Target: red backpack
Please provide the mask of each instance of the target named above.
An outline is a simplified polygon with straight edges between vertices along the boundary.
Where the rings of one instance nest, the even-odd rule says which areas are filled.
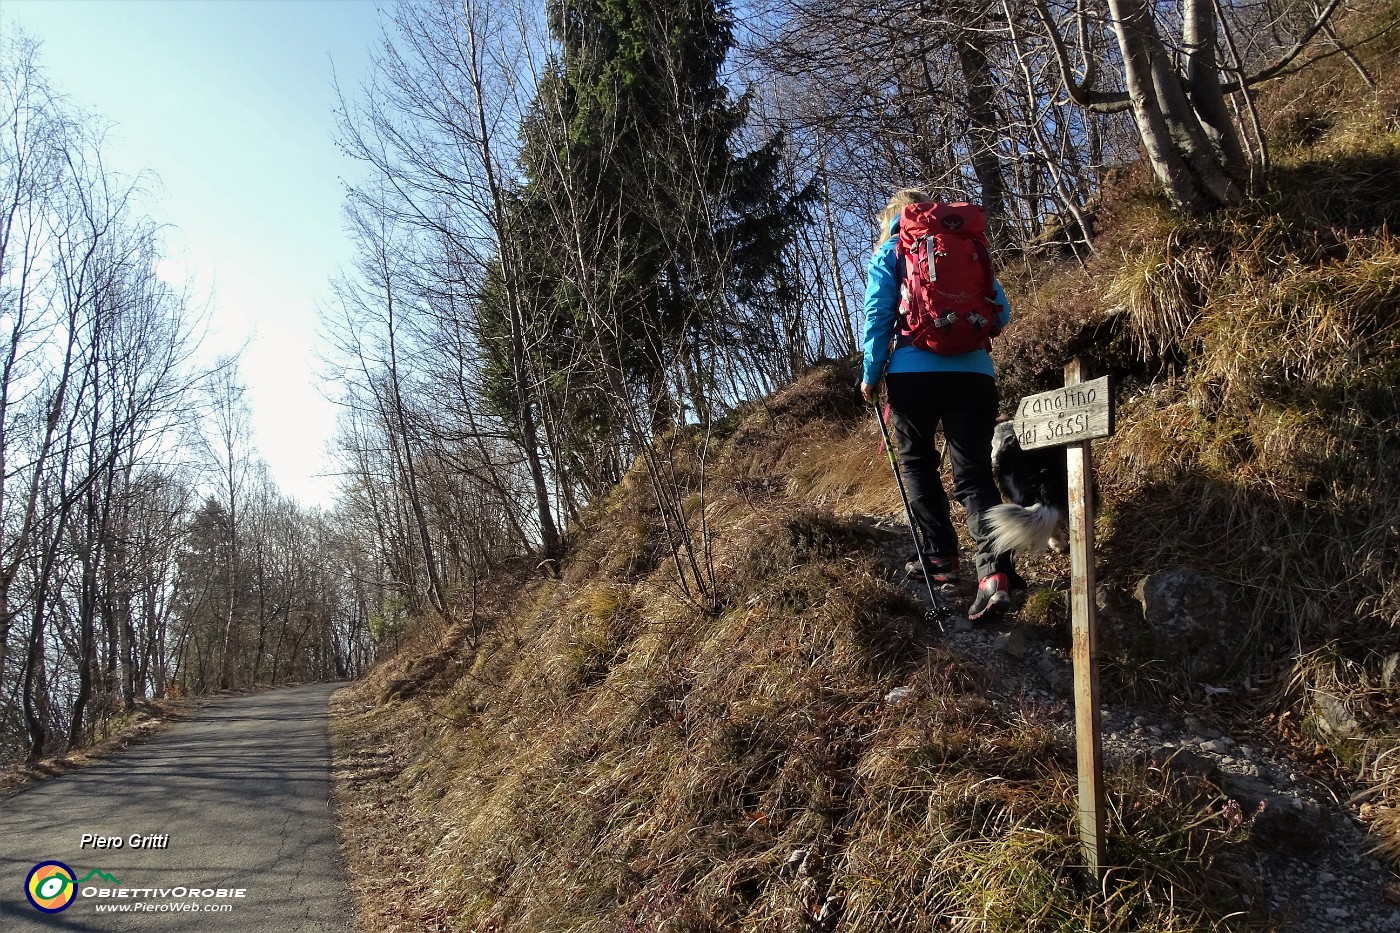
[[[1000,332],[998,306],[996,302],[993,265],[986,235],[986,214],[982,207],[965,202],[949,203],[926,202],[907,205],[902,208],[896,253],[902,269],[899,333],[899,345],[913,345],[941,355],[956,355],[990,347],[992,338]]]

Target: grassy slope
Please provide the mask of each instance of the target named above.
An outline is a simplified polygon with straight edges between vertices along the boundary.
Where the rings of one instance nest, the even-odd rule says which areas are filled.
[[[704,930],[719,928],[882,930],[1191,930],[1233,925],[1235,867],[1249,855],[1248,833],[1208,785],[1173,785],[1157,771],[1128,769],[1111,775],[1112,862],[1124,866],[1100,895],[1083,890],[1073,832],[1073,754],[1034,705],[989,702],[986,671],[937,647],[877,559],[876,532],[860,516],[895,512],[898,499],[851,389],[855,371],[825,366],[744,416],[734,432],[709,448],[706,517],[715,534],[720,611],[707,614],[680,598],[656,549],[656,517],[641,486],[626,483],[597,508],[558,581],[509,577],[478,617],[480,638],[463,628],[419,632],[418,642],[376,671],[341,711],[342,804],[363,907],[374,928]],[[1135,652],[1127,593],[1142,574],[1174,565],[1198,566],[1239,586],[1249,606],[1250,649],[1238,659],[1245,700],[1218,712],[1284,745],[1344,789],[1376,787],[1369,811],[1381,843],[1400,856],[1397,654],[1400,650],[1400,453],[1393,429],[1400,415],[1400,248],[1381,221],[1400,215],[1400,83],[1377,67],[1394,45],[1370,59],[1382,86],[1373,94],[1339,57],[1271,93],[1280,192],[1234,214],[1182,221],[1128,178],[1099,214],[1104,231],[1089,267],[1035,265],[1016,275],[1021,320],[999,349],[1008,399],[1057,384],[1060,361],[1077,351],[1121,386],[1120,433],[1098,447],[1109,673],[1104,686],[1190,709],[1206,697]],[[1338,697],[1358,722],[1349,736],[1326,731],[1316,716],[1319,695]],[[894,686],[912,688],[898,704],[883,701]]]
[[[1112,776],[1113,862],[1131,867],[1114,877],[1108,898],[1085,898],[1074,839],[1074,754],[1035,705],[995,704],[984,698],[985,671],[936,647],[910,601],[888,583],[875,557],[874,530],[858,516],[898,509],[873,432],[854,401],[854,368],[819,368],[748,417],[711,459],[709,521],[719,531],[716,557],[723,607],[711,615],[679,600],[649,547],[649,514],[642,490],[619,490],[566,565],[563,581],[534,581],[473,649],[451,648],[451,665],[400,661],[384,666],[362,689],[361,706],[342,719],[343,742],[408,764],[387,791],[411,814],[409,829],[388,839],[350,829],[352,850],[368,862],[396,857],[418,883],[372,892],[365,903],[393,895],[460,929],[806,929],[823,910],[845,930],[931,929],[937,917],[957,928],[1202,930],[1237,904],[1217,894],[1243,833],[1224,816],[1211,788],[1173,786],[1159,773],[1129,770]],[[912,689],[898,704],[883,699],[896,685]],[[372,811],[378,805],[362,794],[354,805]]]
[[[1055,363],[1078,351],[1096,371],[1120,376],[1120,431],[1099,448],[1099,467],[1107,507],[1101,519],[1110,641],[1128,667],[1145,659],[1131,657],[1131,588],[1144,573],[1177,565],[1194,566],[1237,586],[1249,608],[1246,648],[1238,667],[1254,683],[1278,683],[1255,703],[1233,710],[1238,721],[1264,720],[1273,740],[1291,743],[1345,788],[1386,786],[1374,815],[1382,845],[1393,859],[1400,850],[1400,495],[1400,245],[1392,228],[1400,211],[1400,43],[1392,36],[1370,49],[1366,61],[1378,87],[1368,88],[1345,59],[1334,57],[1268,92],[1275,167],[1273,189],[1244,209],[1199,220],[1176,217],[1142,184],[1126,178],[1101,214],[1105,230],[1085,271],[1026,268],[1021,286],[1032,312],[1003,351],[1004,383],[1019,395],[1056,379]],[[1338,733],[1317,714],[1335,699],[1356,725]]]

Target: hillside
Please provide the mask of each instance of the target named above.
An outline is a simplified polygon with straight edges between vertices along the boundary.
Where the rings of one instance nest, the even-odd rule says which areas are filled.
[[[1021,567],[1032,584],[1004,625],[934,632],[901,569],[907,530],[851,361],[824,362],[772,397],[742,407],[707,433],[675,431],[658,442],[687,497],[684,513],[711,538],[695,555],[714,581],[708,600],[678,588],[655,500],[641,464],[588,510],[555,579],[522,562],[483,582],[448,623],[421,620],[408,645],[342,700],[337,727],[340,811],[361,912],[369,929],[558,930],[1391,930],[1400,928],[1400,728],[1400,445],[1400,252],[1389,225],[1400,215],[1400,88],[1393,75],[1370,88],[1338,57],[1271,94],[1275,184],[1246,208],[1182,219],[1131,169],[1097,207],[1096,252],[1083,264],[1036,256],[1004,273],[1019,318],[997,350],[1004,402],[1058,384],[1062,362],[1078,354],[1093,374],[1115,376],[1119,431],[1094,449],[1102,502],[1097,524],[1112,871],[1096,891],[1079,868],[1066,651],[1067,560],[1048,556]]]
[[[924,930],[943,917],[952,929],[1208,929],[1296,913],[1302,930],[1368,903],[1353,930],[1384,929],[1395,914],[1382,896],[1389,876],[1367,858],[1352,810],[1337,808],[1311,755],[1279,747],[1280,733],[1259,721],[1270,705],[1256,689],[1208,689],[1157,664],[1121,657],[1106,669],[1112,864],[1107,898],[1079,888],[1074,823],[1074,770],[1063,621],[1041,607],[1065,571],[1054,559],[1032,567],[1038,585],[1017,622],[938,637],[921,619],[916,595],[895,571],[905,535],[874,431],[851,390],[851,368],[832,363],[748,413],[712,464],[709,503],[725,602],[713,615],[685,606],[648,550],[650,518],[642,490],[621,488],[558,580],[517,580],[522,593],[479,617],[480,639],[457,627],[376,671],[342,713],[343,817],[373,928],[440,929],[766,929]],[[1326,874],[1356,885],[1340,892]]]
[[[374,929],[934,929],[940,917],[949,929],[1211,929],[1294,915],[1303,929],[1379,929],[1398,918],[1382,896],[1390,876],[1369,859],[1352,814],[1336,807],[1310,757],[1279,746],[1280,733],[1258,722],[1267,701],[1239,690],[1212,691],[1145,659],[1119,655],[1107,671],[1112,871],[1105,896],[1083,889],[1073,826],[1074,786],[1063,625],[1053,608],[1066,569],[1058,558],[1026,568],[1038,585],[1010,625],[937,635],[921,620],[921,606],[896,569],[905,534],[873,425],[853,393],[853,367],[830,363],[746,413],[709,461],[708,515],[723,598],[713,613],[680,600],[652,546],[655,516],[641,487],[625,483],[594,516],[598,530],[580,539],[560,579],[503,579],[475,623],[429,635],[362,684],[339,725],[342,818],[367,920]],[[1338,917],[1341,910],[1357,924],[1315,925]]]

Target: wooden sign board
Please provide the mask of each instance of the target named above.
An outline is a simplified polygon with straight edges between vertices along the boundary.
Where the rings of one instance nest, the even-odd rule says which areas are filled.
[[[1014,421],[1014,429],[1023,450],[1075,443],[1112,435],[1114,427],[1114,412],[1108,376],[1023,398]]]

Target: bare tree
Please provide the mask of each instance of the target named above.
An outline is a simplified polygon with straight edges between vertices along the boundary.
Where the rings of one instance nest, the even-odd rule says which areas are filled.
[[[465,266],[468,278],[441,284],[458,290],[481,286],[490,267],[497,271],[508,325],[503,348],[513,386],[516,425],[533,495],[535,529],[545,558],[556,559],[562,547],[546,467],[548,456],[539,422],[538,375],[531,370],[526,313],[520,294],[520,272],[511,260],[509,219],[512,190],[512,155],[517,147],[516,131],[528,100],[528,68],[521,59],[528,54],[517,26],[491,4],[433,1],[399,7],[371,86],[364,88],[366,104],[343,120],[343,145],[375,169],[383,183],[354,193],[364,208],[449,249],[459,270]]]
[[[1249,173],[1239,131],[1226,103],[1226,96],[1285,73],[1340,6],[1341,0],[1331,0],[1286,48],[1280,48],[1272,61],[1249,72],[1226,67],[1220,60],[1221,27],[1218,0],[1182,0],[1173,12],[1181,30],[1177,46],[1170,44],[1156,8],[1143,0],[1107,0],[1106,10],[1090,0],[1081,0],[1060,12],[1053,11],[1046,0],[1031,0],[1053,48],[1066,91],[1076,105],[1101,114],[1131,110],[1146,156],[1169,198],[1182,209],[1197,211],[1239,203]],[[1107,27],[1118,43],[1119,59],[1112,72],[1121,84],[1102,87],[1101,76],[1111,71],[1091,52],[1089,35]],[[1070,61],[1073,48],[1084,63],[1081,71]]]
[[[234,359],[225,359],[220,362],[206,390],[207,430],[202,433],[206,463],[214,476],[224,514],[223,531],[226,536],[226,558],[223,569],[225,575],[221,623],[222,635],[219,647],[218,687],[231,687],[233,674],[231,666],[241,649],[242,621],[238,597],[240,592],[242,559],[241,520],[253,458],[250,421],[251,413],[245,400],[246,388],[241,382]]]
[[[384,217],[364,210],[351,210],[350,216],[359,250],[359,279],[337,282],[336,288],[342,319],[335,327],[339,351],[356,377],[355,392],[342,399],[346,404],[367,406],[364,412],[381,429],[377,434],[394,480],[401,487],[407,525],[412,531],[417,557],[412,566],[422,568],[428,605],[440,615],[447,611],[442,573],[423,494],[418,459],[422,445],[417,428],[422,419],[410,410],[408,383],[411,361],[406,342],[406,312],[412,305],[391,230]]]
[[[181,681],[202,687],[257,681],[268,667],[308,676],[341,676],[354,668],[344,655],[362,638],[340,614],[347,583],[337,574],[312,572],[328,562],[312,551],[324,538],[292,534],[302,521],[278,496],[262,496],[250,522],[247,516],[252,457],[241,387],[231,364],[206,373],[193,363],[200,323],[183,291],[164,284],[155,273],[161,247],[158,229],[135,209],[136,182],[104,166],[98,123],[49,90],[36,63],[33,45],[21,36],[0,41],[0,694],[0,754],[35,758],[61,745],[78,746],[98,735],[116,713]],[[195,485],[187,438],[197,415],[207,415],[206,465],[214,464],[215,507],[191,516]],[[244,568],[249,551],[258,557],[252,600]],[[263,664],[268,643],[297,656]],[[207,544],[207,560],[190,557]]]

